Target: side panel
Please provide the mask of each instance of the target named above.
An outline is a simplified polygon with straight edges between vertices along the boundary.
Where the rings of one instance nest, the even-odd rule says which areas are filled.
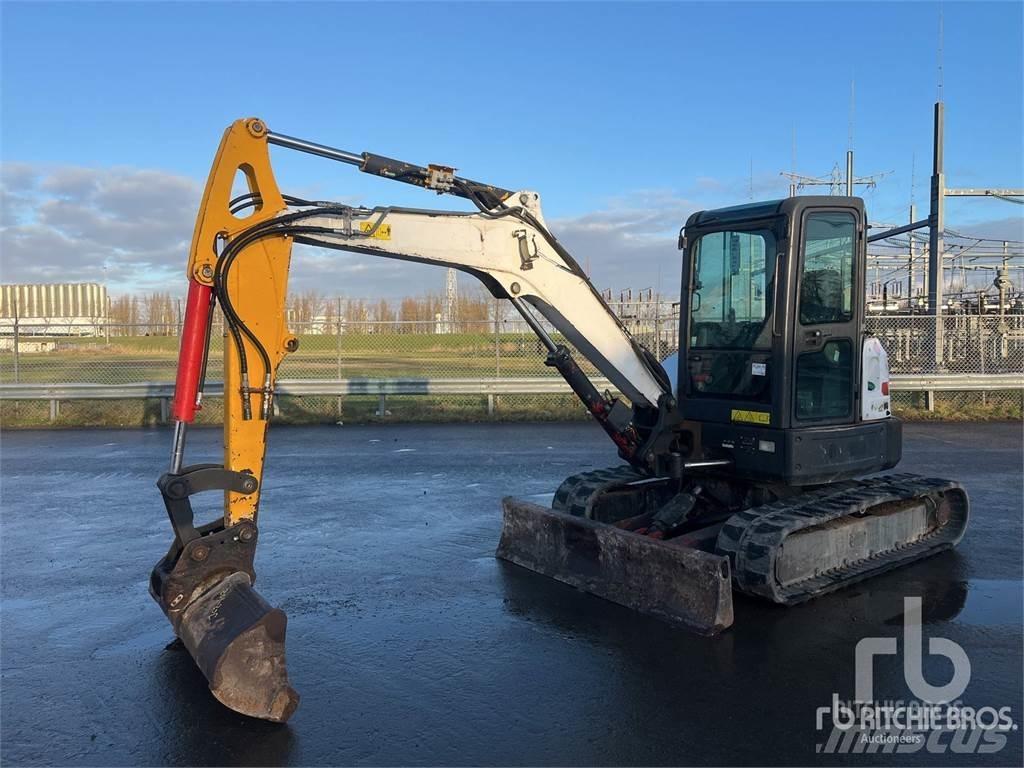
[[[705,455],[714,458],[726,458],[734,461],[729,473],[746,479],[798,486],[819,484],[861,476],[895,466],[901,458],[901,422],[895,417],[861,424],[785,430],[734,425],[702,424],[701,434]]]
[[[887,355],[879,339],[872,337],[865,337],[863,343],[861,386],[861,419],[865,421],[881,419],[891,416],[889,388],[890,380]]]

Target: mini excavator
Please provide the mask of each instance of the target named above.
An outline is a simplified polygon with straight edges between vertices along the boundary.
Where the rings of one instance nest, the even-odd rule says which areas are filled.
[[[546,225],[537,192],[508,190],[460,177],[447,165],[420,166],[367,152],[357,154],[270,131],[262,120],[236,120],[223,136],[201,201],[187,265],[188,290],[172,413],[174,424],[170,468],[158,481],[175,539],[150,576],[150,592],[224,705],[249,716],[285,722],[299,705],[285,663],[286,616],[254,590],[254,562],[267,433],[279,364],[300,342],[286,326],[286,300],[291,248],[296,243],[460,269],[478,278],[495,297],[509,301],[546,348],[546,358],[616,445],[622,465],[569,476],[554,493],[551,509],[511,497],[503,500],[503,528],[496,556],[585,591],[697,632],[715,634],[733,623],[733,590],[785,605],[799,603],[957,545],[968,525],[968,496],[957,482],[906,474],[880,474],[901,459],[901,423],[891,415],[887,353],[863,327],[867,220],[860,198],[805,196],[694,213],[681,230],[680,350],[665,366],[632,336]],[[470,201],[472,212],[390,206],[364,207],[282,195],[270,167],[270,145],[353,165],[363,172]],[[225,319],[223,464],[184,464],[186,430],[201,404],[215,306]],[[208,490],[224,494],[224,517],[197,525],[189,499]],[[573,357],[580,354],[610,381],[614,391],[600,392]],[[241,171],[249,193],[232,197],[233,181]]]

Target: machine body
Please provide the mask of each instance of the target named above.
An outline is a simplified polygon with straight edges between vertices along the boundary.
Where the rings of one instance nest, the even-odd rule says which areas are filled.
[[[545,224],[537,192],[512,191],[462,178],[449,165],[420,166],[370,153],[354,153],[273,132],[253,117],[228,127],[215,158],[196,223],[187,270],[189,288],[174,406],[175,429],[169,469],[158,482],[175,538],[151,575],[150,591],[208,679],[214,694],[229,707],[252,716],[283,722],[299,704],[285,665],[285,616],[254,591],[254,564],[267,433],[279,363],[299,343],[286,324],[287,283],[293,242],[459,269],[479,279],[496,298],[508,300],[537,334],[547,358],[616,445],[623,465],[569,476],[557,490],[550,510],[507,497],[498,557],[693,630],[713,634],[731,625],[733,588],[788,606],[955,545],[967,527],[967,496],[956,482],[905,475],[857,479],[894,466],[900,459],[900,424],[890,413],[885,351],[863,331],[867,217],[858,198],[805,197],[695,213],[681,232],[680,353],[666,367],[631,335]],[[269,161],[271,144],[355,166],[361,171],[469,200],[475,212],[381,206],[370,208],[295,198],[279,191]],[[225,318],[224,453],[221,464],[184,464],[187,428],[201,404],[214,308]],[[224,495],[223,517],[196,525],[189,498],[203,491]],[[617,394],[599,392],[573,357],[581,354],[612,382]],[[249,192],[232,198],[232,182],[241,172]]]

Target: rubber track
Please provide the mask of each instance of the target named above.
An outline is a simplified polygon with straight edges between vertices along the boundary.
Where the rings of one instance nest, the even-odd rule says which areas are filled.
[[[629,465],[619,465],[619,466],[589,471],[570,476],[563,481],[555,493],[551,508],[580,517],[591,518],[591,512],[594,501],[602,494],[614,488],[645,478],[644,474]]]
[[[719,535],[718,551],[729,557],[735,584],[741,591],[787,605],[792,605],[841,588],[953,546],[960,540],[966,528],[968,517],[966,497],[961,485],[952,481],[907,474],[896,474],[861,480],[842,482],[737,513],[728,520]],[[868,510],[872,507],[894,501],[933,497],[955,489],[963,495],[963,504],[951,503],[952,515],[945,523],[916,541],[828,571],[793,584],[782,585],[775,579],[775,564],[785,538],[796,532]]]

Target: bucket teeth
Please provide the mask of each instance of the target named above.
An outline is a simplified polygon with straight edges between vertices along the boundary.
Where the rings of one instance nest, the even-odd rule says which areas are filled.
[[[226,706],[248,716],[279,722],[287,721],[298,706],[299,696],[289,683],[285,655],[286,616],[282,610],[273,608],[253,589],[248,574],[235,571],[190,603],[181,618],[178,633],[208,681],[213,695]]]

